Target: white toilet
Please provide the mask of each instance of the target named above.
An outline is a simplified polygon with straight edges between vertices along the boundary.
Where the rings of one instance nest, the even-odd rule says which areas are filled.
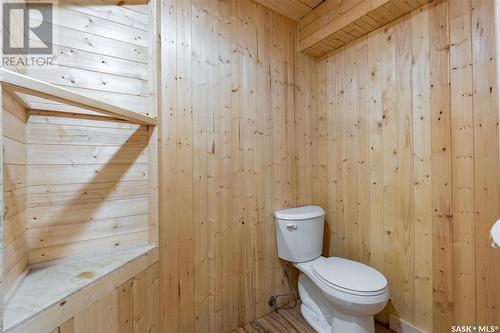
[[[388,300],[389,296],[386,278],[379,272],[373,268],[364,264],[342,258],[334,257],[321,257],[322,247],[324,219],[324,210],[317,205],[275,211],[278,252],[279,257],[293,263],[300,271],[298,286],[300,298],[302,302],[301,309],[302,314],[309,324],[317,331],[321,333],[375,333],[373,316],[384,308]]]

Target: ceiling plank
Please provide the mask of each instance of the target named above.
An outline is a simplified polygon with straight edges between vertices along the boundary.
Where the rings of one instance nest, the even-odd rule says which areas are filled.
[[[326,0],[305,16],[299,20],[299,50],[307,54],[316,54],[322,49],[321,56],[366,34],[377,29],[382,26],[403,16],[431,1],[429,0],[408,1],[396,0]]]
[[[313,9],[307,5],[305,0],[301,1],[297,0],[253,0],[257,3],[276,12],[293,20],[298,21]],[[312,3],[318,0],[308,0]]]
[[[329,15],[326,25],[324,19],[331,11],[335,12],[332,8],[326,13],[317,19],[308,26],[310,31],[310,34],[299,33],[299,46],[300,52],[319,42],[330,35],[342,29],[351,23],[366,15],[377,8],[382,6],[391,0],[366,0],[360,2],[342,14],[338,15]],[[338,1],[332,1],[328,4],[336,4]],[[314,13],[314,9],[308,16]]]
[[[313,9],[319,5],[324,0],[298,0],[302,2],[312,9]]]

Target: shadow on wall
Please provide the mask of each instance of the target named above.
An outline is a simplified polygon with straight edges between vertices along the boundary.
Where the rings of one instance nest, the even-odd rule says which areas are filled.
[[[95,167],[95,176],[81,188],[75,196],[68,202],[64,204],[64,208],[60,211],[56,213],[51,208],[51,213],[55,213],[54,216],[46,217],[52,221],[67,221],[67,224],[71,224],[71,228],[70,235],[64,235],[65,243],[70,243],[81,240],[79,236],[89,228],[90,224],[100,223],[95,218],[95,213],[105,205],[109,199],[110,194],[115,190],[128,170],[133,166],[135,161],[142,155],[147,147],[152,131],[148,131],[147,126],[140,126],[135,131],[104,166]],[[103,226],[103,230],[100,230],[100,235],[92,239],[114,236],[122,234],[118,230],[120,227],[119,222],[113,221],[111,225]],[[144,228],[140,222],[137,230],[128,228],[125,233],[131,232],[142,231]],[[97,253],[105,250],[109,251],[109,245],[104,249],[94,248],[91,253]],[[32,228],[36,228],[37,216],[32,216]],[[36,247],[43,247],[43,236],[36,240],[40,246]],[[112,245],[112,248],[117,248],[121,245],[118,241]],[[78,215],[77,219],[68,221],[68,217],[75,218],[76,213]],[[47,228],[47,232],[51,232],[51,228]],[[122,204],[127,206],[127,201]],[[124,211],[128,208],[123,206]],[[63,222],[56,225],[66,224]],[[144,138],[146,132],[148,137]],[[131,198],[127,196],[123,199]],[[65,252],[64,256],[69,255]],[[130,222],[134,224],[135,220]]]

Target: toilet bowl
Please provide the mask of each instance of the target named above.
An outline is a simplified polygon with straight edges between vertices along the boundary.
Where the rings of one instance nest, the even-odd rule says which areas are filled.
[[[300,271],[298,286],[300,298],[302,302],[301,313],[309,324],[317,331],[321,333],[375,333],[373,316],[384,308],[387,303],[389,296],[386,278],[379,272],[373,268],[361,263],[342,258],[321,256],[324,218],[324,212],[322,208],[317,206],[298,207],[275,212],[278,250],[278,256],[283,259],[292,262]]]

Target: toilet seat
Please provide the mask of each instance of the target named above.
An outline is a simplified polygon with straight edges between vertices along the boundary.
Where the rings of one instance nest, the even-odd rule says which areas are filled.
[[[380,272],[366,265],[346,259],[335,257],[326,258],[320,257],[311,261],[295,264],[296,267],[318,283],[321,289],[328,293],[335,293],[339,298],[343,294],[347,297],[351,296],[365,298],[378,297],[388,293],[387,280]]]
[[[344,288],[333,284],[325,280],[319,276],[315,274],[318,279],[326,286],[334,290],[344,294],[355,295],[353,296],[369,297],[381,295],[387,292],[387,288],[385,288],[379,291],[375,292],[371,292],[355,291]]]
[[[329,258],[322,258],[322,260],[316,260],[311,266],[315,276],[329,287],[345,293],[361,296],[376,296],[385,293],[387,288],[387,279],[379,272],[371,267],[361,263],[337,257],[331,257]]]

